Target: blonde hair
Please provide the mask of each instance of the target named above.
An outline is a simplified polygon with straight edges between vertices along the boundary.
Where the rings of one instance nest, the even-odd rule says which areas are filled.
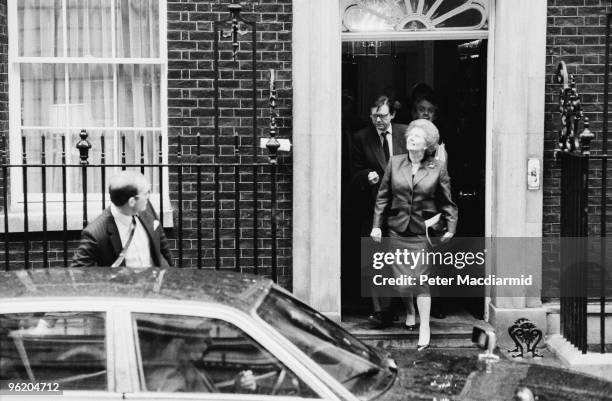
[[[426,151],[426,156],[432,156],[437,150],[440,137],[439,131],[435,125],[430,121],[426,119],[416,119],[411,122],[406,129],[404,133],[405,140],[409,134],[414,128],[418,128],[422,129],[425,133]]]

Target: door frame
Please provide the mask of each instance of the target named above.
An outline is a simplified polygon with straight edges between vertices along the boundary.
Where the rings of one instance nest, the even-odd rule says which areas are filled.
[[[342,33],[342,42],[361,41],[376,41],[381,40],[401,42],[420,42],[429,41],[434,42],[444,40],[472,40],[487,39],[487,73],[486,88],[484,93],[486,97],[485,126],[486,156],[485,154],[485,172],[491,172],[491,159],[492,153],[489,145],[492,139],[492,120],[493,100],[492,96],[494,60],[493,31],[492,23],[495,7],[491,6],[489,10],[490,32],[486,31],[478,31],[408,32],[376,32]],[[486,238],[491,236],[491,195],[489,190],[491,182],[491,174],[486,174],[484,193],[485,197],[484,224],[485,230],[484,234]],[[485,296],[483,304],[484,309],[483,314],[485,320],[488,320],[488,313],[490,298]],[[434,58],[434,65],[436,61]]]
[[[335,319],[340,319],[340,171],[341,49],[342,35],[339,2],[325,0],[293,0],[293,125],[294,129],[293,254],[293,289],[296,296]],[[544,94],[547,0],[517,0],[510,5],[503,1],[491,0],[488,36],[486,136],[485,231],[486,237],[521,236],[541,237],[543,190],[526,192],[526,156],[543,157]],[[487,259],[487,273],[501,274],[512,269],[503,262]],[[412,34],[415,40],[423,40],[423,33],[402,33],[405,41]],[[485,297],[485,319],[488,319],[490,298]],[[430,39],[441,39],[437,33]],[[501,298],[496,306],[505,304]],[[541,282],[541,263],[538,274]],[[530,301],[519,301],[524,306]]]

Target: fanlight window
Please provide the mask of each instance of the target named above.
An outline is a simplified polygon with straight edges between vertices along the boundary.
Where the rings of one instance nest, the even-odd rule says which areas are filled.
[[[489,0],[341,0],[341,8],[344,32],[385,31],[449,30],[488,30]]]

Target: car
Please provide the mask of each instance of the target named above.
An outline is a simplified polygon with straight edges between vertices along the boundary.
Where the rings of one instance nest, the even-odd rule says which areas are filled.
[[[368,400],[386,396],[394,391],[398,371],[394,361],[383,352],[365,344],[317,311],[304,304],[270,280],[258,276],[205,269],[167,269],[54,268],[0,272],[0,380],[3,400],[15,400],[74,399],[118,400],[123,399],[187,400],[284,400],[307,399],[342,400]]]

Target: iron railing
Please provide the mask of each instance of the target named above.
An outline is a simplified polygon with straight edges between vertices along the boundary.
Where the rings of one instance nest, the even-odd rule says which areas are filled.
[[[561,167],[561,197],[560,201],[561,211],[560,219],[561,225],[560,259],[562,267],[560,281],[561,311],[561,334],[584,353],[588,350],[587,337],[588,305],[594,306],[599,303],[599,312],[590,314],[599,316],[599,344],[600,352],[606,352],[606,305],[610,290],[607,286],[611,283],[608,277],[609,261],[607,242],[606,208],[610,206],[606,198],[608,187],[604,172],[608,169],[610,156],[604,155],[594,155],[566,152],[557,154],[557,159]],[[594,213],[598,220],[596,224],[588,218]],[[600,193],[600,198],[589,197],[589,193]],[[601,177],[593,177],[593,171],[601,171]]]
[[[195,237],[196,246],[188,249],[198,268],[211,264],[204,261],[212,256],[216,269],[223,267],[222,257],[229,257],[226,250],[231,249],[235,271],[247,270],[257,274],[261,271],[260,254],[262,240],[270,241],[271,275],[276,280],[276,248],[277,236],[275,214],[277,175],[276,158],[271,158],[272,163],[201,163],[201,135],[195,137],[196,155],[183,155],[181,151],[184,140],[182,136],[177,137],[178,153],[169,157],[175,163],[164,163],[163,153],[159,151],[157,163],[145,163],[145,137],[140,135],[140,163],[130,164],[126,162],[126,136],[121,136],[121,164],[104,163],[106,158],[104,137],[100,137],[99,162],[92,163],[87,132],[82,131],[77,147],[81,152],[79,164],[66,164],[66,137],[62,134],[61,149],[61,164],[46,163],[47,146],[45,134],[40,136],[41,163],[29,163],[25,135],[22,139],[22,164],[10,164],[7,158],[5,138],[0,169],[2,176],[2,201],[4,224],[4,269],[9,271],[12,260],[11,255],[16,249],[9,235],[9,216],[12,212],[8,188],[11,170],[16,169],[21,173],[23,191],[20,211],[23,215],[23,229],[19,231],[23,253],[23,263],[26,268],[31,267],[32,237],[30,211],[35,205],[42,208],[42,230],[40,234],[42,266],[48,267],[51,261],[49,244],[52,236],[55,241],[60,237],[59,261],[66,265],[70,264],[68,209],[76,204],[82,206],[83,228],[88,224],[92,194],[97,196],[102,212],[109,204],[104,190],[110,172],[115,169],[136,169],[144,173],[157,171],[158,202],[154,205],[158,212],[161,225],[165,226],[164,217],[170,208],[165,191],[170,189],[176,217],[173,228],[168,232],[176,237],[176,264],[182,268],[186,250],[185,236]],[[48,199],[47,174],[50,170],[61,171],[62,201],[51,203]],[[80,171],[81,191],[80,202],[74,203],[67,200],[66,184],[71,170]],[[48,231],[49,204],[61,206],[62,224],[60,231]],[[33,188],[28,176],[30,170],[40,170],[40,188]],[[214,230],[212,250],[209,242],[205,245],[203,231],[210,231],[210,227],[203,227],[212,221]],[[99,178],[99,192],[91,192],[90,178],[93,171]],[[170,183],[167,188],[164,182],[169,175],[176,177],[176,183]],[[42,198],[42,202],[31,201],[28,197],[35,193]],[[270,202],[269,208],[262,208],[263,199]],[[231,247],[222,242],[231,238]],[[161,134],[157,139],[161,150]],[[233,228],[230,224],[222,225],[233,219]],[[203,215],[212,211],[212,218]],[[263,219],[269,217],[269,225]],[[192,181],[185,179],[187,173]],[[245,260],[250,261],[248,265],[244,265]]]
[[[176,237],[176,265],[182,268],[186,250],[185,237],[195,238],[195,250],[189,246],[189,251],[198,268],[210,266],[211,255],[216,269],[224,266],[222,259],[231,257],[235,271],[261,272],[262,241],[270,242],[268,253],[270,269],[269,274],[277,280],[277,234],[275,213],[277,176],[276,151],[272,142],[270,163],[202,163],[202,137],[198,134],[195,139],[196,155],[186,155],[182,153],[183,136],[177,136],[178,153],[168,156],[172,163],[164,162],[161,134],[157,139],[159,146],[158,161],[145,164],[145,137],[139,136],[139,162],[130,164],[126,160],[126,137],[121,135],[121,164],[106,163],[105,138],[101,135],[98,149],[92,146],[84,129],[76,146],[80,152],[80,162],[72,165],[66,162],[66,136],[61,135],[61,163],[47,163],[47,139],[44,134],[40,136],[41,162],[29,163],[26,137],[22,136],[22,164],[11,164],[8,159],[6,138],[4,138],[0,171],[2,178],[2,200],[4,227],[4,269],[9,270],[16,259],[11,257],[17,249],[9,234],[9,214],[13,213],[8,189],[11,170],[17,169],[22,180],[22,201],[18,210],[23,216],[23,227],[18,234],[21,239],[24,267],[31,268],[32,234],[30,212],[34,205],[42,207],[42,231],[35,234],[40,238],[42,266],[50,267],[50,245],[52,235],[54,240],[60,238],[61,248],[54,251],[60,255],[56,260],[67,266],[70,262],[68,208],[76,204],[82,206],[82,226],[86,226],[89,221],[92,194],[103,210],[109,205],[105,192],[107,178],[113,170],[135,169],[145,174],[156,170],[158,195],[155,207],[158,211],[161,226],[165,226],[164,217],[171,206],[165,201],[171,198],[174,204],[175,222],[169,232]],[[47,175],[50,170],[59,171],[62,190],[61,201],[52,203],[48,200]],[[70,171],[79,171],[81,187],[80,202],[68,202],[66,188]],[[59,204],[63,221],[59,231],[48,231],[49,205]],[[40,171],[39,188],[34,188],[27,173],[33,170]],[[92,171],[99,179],[99,191],[90,191]],[[215,245],[210,248],[210,235],[204,235],[204,231],[210,232],[210,221],[213,226],[212,240]],[[33,194],[40,195],[41,202],[29,200]],[[176,177],[176,182],[164,184],[169,176]],[[270,201],[270,207],[262,208],[262,200]],[[96,150],[98,162],[89,153]],[[231,240],[229,246],[223,240]],[[204,238],[209,238],[205,245]]]
[[[559,147],[554,154],[561,168],[561,186],[560,207],[561,238],[560,257],[561,264],[560,289],[560,329],[563,336],[583,353],[588,351],[587,335],[588,331],[588,304],[595,302],[599,302],[599,346],[601,354],[606,352],[605,330],[607,293],[607,249],[606,245],[607,229],[607,181],[608,159],[607,150],[609,59],[609,39],[611,14],[608,14],[607,23],[605,84],[604,85],[604,114],[601,153],[592,154],[590,142],[595,136],[590,130],[588,118],[584,117],[580,95],[576,89],[574,78],[568,74],[564,62],[560,63],[557,72],[559,81],[563,86],[560,96],[560,105],[562,128],[559,137]],[[598,212],[599,222],[599,230],[592,229],[588,218]],[[588,195],[592,192],[601,192],[596,206]],[[578,134],[578,122],[584,119],[584,130]],[[591,177],[592,171],[601,171],[601,177]],[[599,241],[582,241],[578,238],[599,238]],[[598,256],[593,255],[593,246],[597,247]]]
[[[562,241],[561,252],[561,261],[565,261],[565,268],[561,269],[560,287],[560,320],[561,334],[585,354],[587,350],[587,311],[586,282],[587,272],[585,268],[586,252],[580,241]],[[588,201],[588,155],[565,152],[558,155],[558,159],[561,165],[561,214],[560,218],[561,228],[560,232],[562,238],[586,237],[588,235],[587,216],[586,212]]]

